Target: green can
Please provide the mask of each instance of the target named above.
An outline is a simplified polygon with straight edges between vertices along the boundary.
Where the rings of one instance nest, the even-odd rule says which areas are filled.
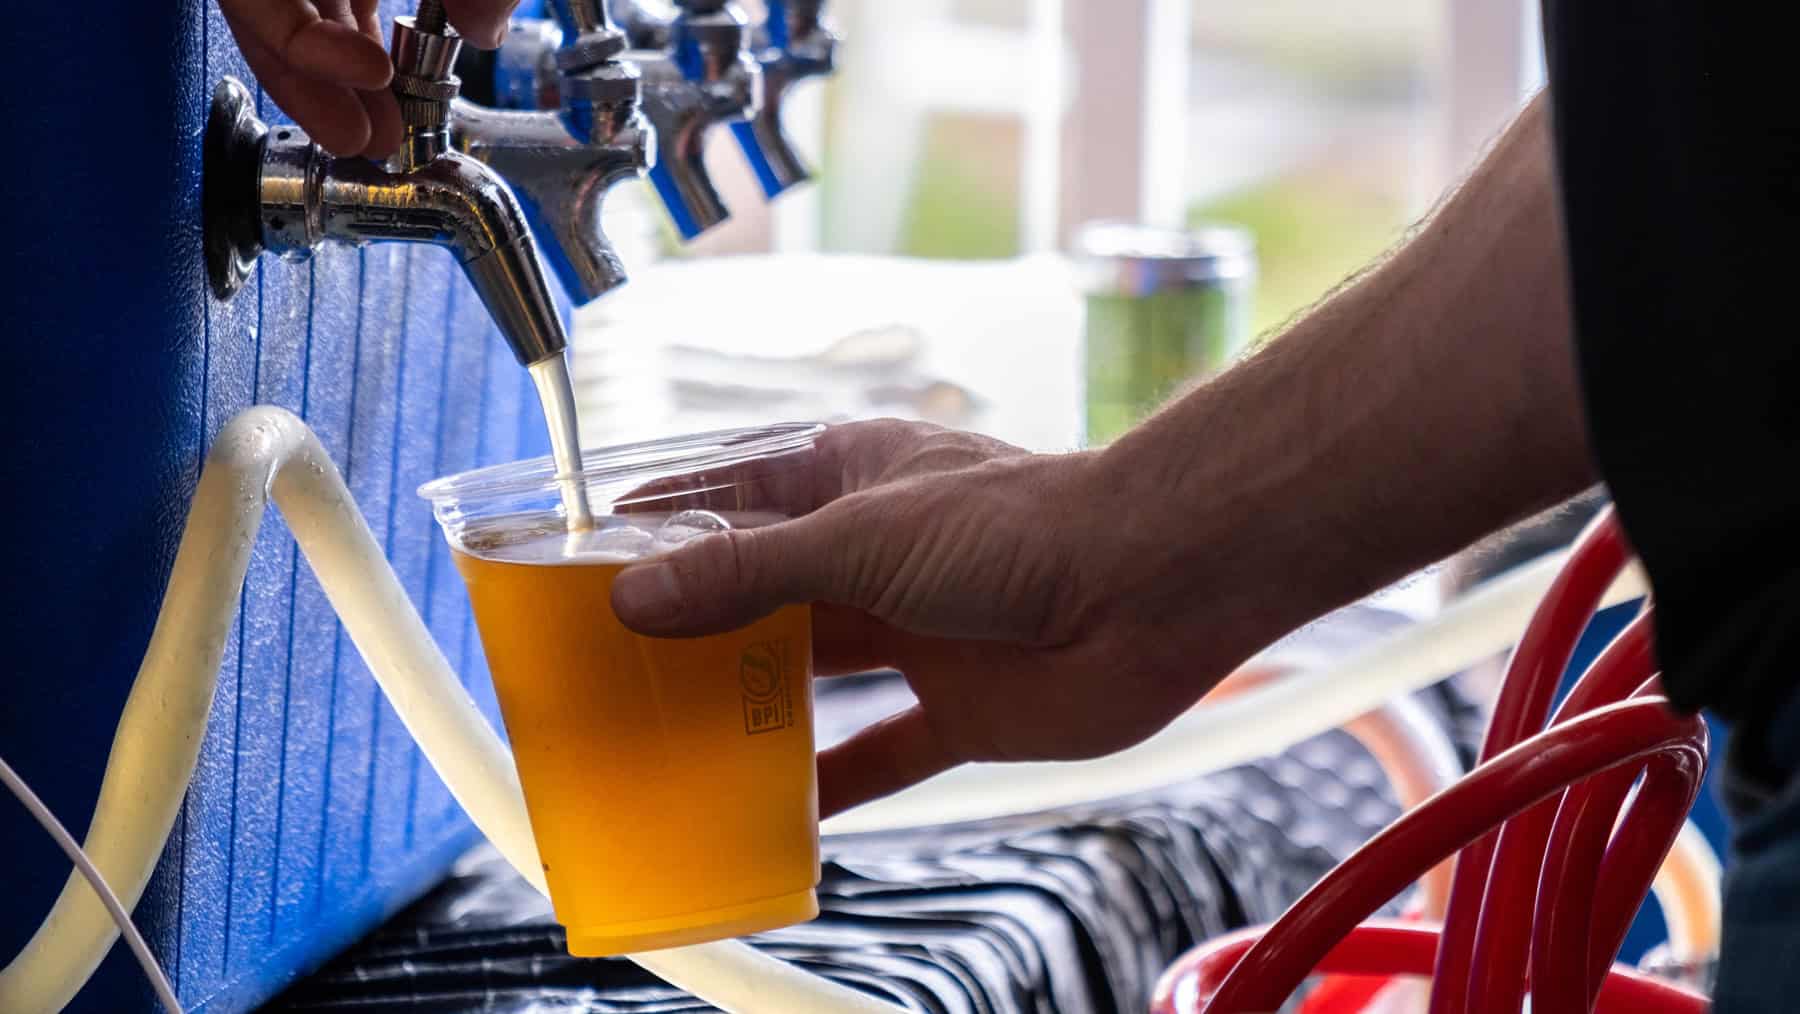
[[[1102,222],[1079,229],[1074,246],[1085,290],[1085,441],[1091,446],[1107,443],[1137,422],[1185,384],[1202,379],[1227,365],[1248,344],[1251,300],[1256,273],[1254,241],[1246,230],[1226,225],[1176,231],[1126,223]]]

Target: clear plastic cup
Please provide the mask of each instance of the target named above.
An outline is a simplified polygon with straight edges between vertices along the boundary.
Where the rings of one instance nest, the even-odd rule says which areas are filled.
[[[732,633],[693,639],[649,639],[626,630],[610,609],[610,587],[619,570],[719,528],[762,526],[812,509],[816,423],[717,432],[588,451],[580,477],[596,513],[593,530],[567,532],[555,468],[547,457],[484,468],[423,485],[464,577],[508,732],[557,919],[566,928],[571,955],[601,956],[686,945],[774,928],[814,918],[819,875],[817,797],[812,721],[810,608],[792,605]]]

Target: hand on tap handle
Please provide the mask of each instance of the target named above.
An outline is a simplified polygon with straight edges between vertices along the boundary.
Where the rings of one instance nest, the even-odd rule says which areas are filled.
[[[397,102],[388,89],[392,71],[375,0],[220,0],[220,7],[250,67],[271,99],[317,142],[333,155],[383,157],[395,152],[401,140],[401,124]],[[493,49],[504,37],[507,19],[519,0],[441,0],[448,21],[471,45]]]

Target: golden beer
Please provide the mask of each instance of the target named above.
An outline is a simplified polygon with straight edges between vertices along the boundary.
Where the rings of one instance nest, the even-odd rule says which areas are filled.
[[[811,703],[811,620],[808,606],[790,606],[735,632],[696,639],[650,639],[624,629],[609,605],[612,581],[626,565],[615,553],[582,551],[583,534],[541,530],[477,549],[465,546],[453,554],[466,583],[512,747],[558,921],[566,927],[570,954],[600,956],[685,945],[778,927],[814,917],[819,869]],[[660,519],[632,517],[624,524],[647,529]]]

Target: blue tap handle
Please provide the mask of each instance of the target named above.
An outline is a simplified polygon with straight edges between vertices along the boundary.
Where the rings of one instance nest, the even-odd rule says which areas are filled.
[[[758,136],[757,128],[750,120],[731,123],[731,130],[766,197],[772,199],[789,189],[797,180],[784,179],[777,171],[762,140]]]
[[[687,200],[667,162],[660,160],[647,174],[682,242],[692,241],[705,230],[690,210]]]

